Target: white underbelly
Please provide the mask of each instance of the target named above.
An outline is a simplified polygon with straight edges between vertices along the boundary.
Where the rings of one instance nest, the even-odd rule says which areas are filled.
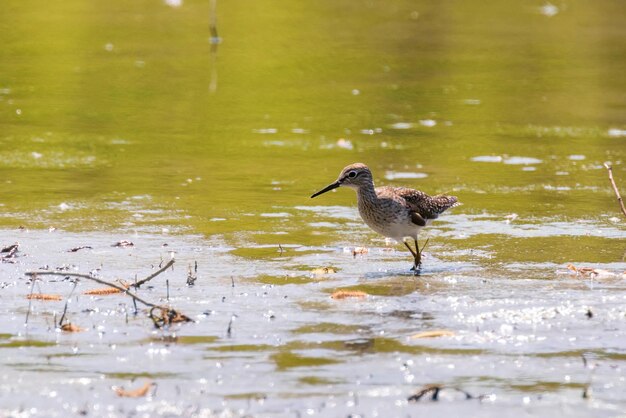
[[[386,237],[392,238],[398,241],[403,241],[404,238],[410,238],[417,239],[418,233],[423,227],[416,225],[411,222],[403,222],[399,220],[396,222],[390,222],[383,224],[372,222],[366,219],[363,219],[369,227],[376,232]],[[428,225],[431,221],[427,220],[426,224]]]

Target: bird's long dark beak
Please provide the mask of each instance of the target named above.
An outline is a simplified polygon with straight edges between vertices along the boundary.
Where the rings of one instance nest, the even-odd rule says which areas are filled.
[[[341,186],[341,182],[339,181],[337,181],[329,185],[323,189],[311,195],[311,198],[313,198],[317,196],[322,194],[339,187]]]

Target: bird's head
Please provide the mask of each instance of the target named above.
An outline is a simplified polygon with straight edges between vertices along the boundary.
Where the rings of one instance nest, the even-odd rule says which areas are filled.
[[[313,195],[310,197],[312,198],[341,186],[349,187],[354,189],[358,189],[364,185],[371,184],[373,180],[371,172],[365,164],[359,163],[355,163],[345,167],[341,172],[336,181]]]

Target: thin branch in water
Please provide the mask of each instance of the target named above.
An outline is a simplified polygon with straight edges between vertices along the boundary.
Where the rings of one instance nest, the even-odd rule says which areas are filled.
[[[63,325],[64,320],[66,315],[68,304],[77,286],[78,282],[78,280],[74,280],[74,285],[65,303],[64,309],[61,317],[58,324],[58,325],[60,329]]]
[[[35,283],[38,279],[36,274],[31,277],[32,282],[31,285],[31,289],[29,295],[29,303],[27,312],[25,320],[25,325],[29,324],[28,323],[29,316],[31,311],[32,300],[33,298],[32,297],[34,290]]]
[[[169,281],[170,280],[166,279],[166,300],[169,302],[170,297],[168,296],[170,295],[169,288]]]
[[[193,272],[190,264],[188,267],[188,273],[186,283],[188,287],[194,286],[195,282],[197,279],[197,262],[196,260],[195,265]]]
[[[626,208],[624,204],[623,200],[621,196],[614,180],[612,172],[612,167],[609,163],[604,163],[605,168],[609,171],[608,172],[609,179],[614,191],[620,206],[622,212],[626,217]]]
[[[232,332],[232,325],[234,320],[237,316],[238,315],[233,314],[229,322],[227,330],[227,334],[226,332],[228,338],[231,338]]]
[[[231,276],[231,287],[234,288],[235,286],[234,278],[235,277]]]
[[[151,274],[145,278],[139,281],[136,281],[135,284],[131,285],[133,287],[138,288],[143,284],[144,284],[160,274],[166,270],[170,267],[175,263],[175,259],[171,259],[166,265],[162,267],[157,271]]]

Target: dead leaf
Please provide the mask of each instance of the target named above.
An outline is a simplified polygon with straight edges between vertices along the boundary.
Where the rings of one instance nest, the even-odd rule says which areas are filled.
[[[431,338],[441,337],[448,336],[454,336],[455,334],[454,332],[449,330],[442,329],[440,330],[431,330],[418,333],[413,335],[409,337],[410,339]]]
[[[97,288],[99,289],[94,289],[83,292],[84,295],[107,295],[121,293],[122,291],[118,289],[114,288]]]
[[[332,274],[336,273],[336,270],[334,268],[330,267],[324,267],[322,268],[317,268],[312,270],[312,273],[317,276],[323,275]]]
[[[141,397],[145,397],[149,392],[150,388],[154,386],[154,382],[148,381],[144,385],[137,389],[131,390],[127,390],[122,387],[113,387],[113,389],[118,396],[123,397],[137,398]]]
[[[30,294],[25,297],[28,299],[40,300],[49,301],[59,301],[63,299],[60,295],[48,294]]]
[[[81,332],[85,330],[71,323],[64,323],[60,328],[62,331],[67,332]]]
[[[331,298],[338,300],[342,299],[353,298],[357,298],[361,299],[365,298],[369,295],[368,294],[362,291],[355,290],[355,291],[340,290],[333,293],[332,292]]]
[[[122,293],[122,290],[112,287],[106,287],[104,288],[99,288],[88,290],[83,292],[84,295],[106,295]],[[120,284],[123,288],[128,289],[130,286],[126,281],[119,279],[115,281]]]

